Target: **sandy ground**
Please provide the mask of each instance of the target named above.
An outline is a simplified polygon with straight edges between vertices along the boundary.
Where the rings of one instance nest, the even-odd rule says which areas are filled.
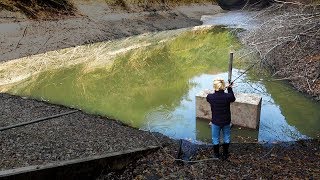
[[[143,33],[157,31],[182,28],[201,24],[201,15],[209,15],[222,11],[218,6],[210,4],[200,5],[181,6],[168,10],[157,10],[146,12],[129,12],[119,9],[113,9],[102,3],[81,3],[76,5],[82,16],[53,21],[32,21],[25,18],[20,14],[13,14],[8,12],[0,11],[0,61],[6,61],[44,52],[69,47],[95,42],[116,39]]]

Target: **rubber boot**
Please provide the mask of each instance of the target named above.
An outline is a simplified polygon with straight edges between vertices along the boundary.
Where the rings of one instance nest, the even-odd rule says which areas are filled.
[[[214,158],[218,158],[216,159],[220,158],[219,149],[219,145],[215,145],[213,146],[214,150]]]
[[[222,144],[223,148],[222,160],[227,160],[229,155],[229,145],[231,144],[227,143],[223,143],[225,144]]]

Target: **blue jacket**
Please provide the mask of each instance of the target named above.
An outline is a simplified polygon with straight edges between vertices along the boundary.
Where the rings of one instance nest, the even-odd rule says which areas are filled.
[[[226,125],[230,124],[231,120],[230,103],[235,101],[235,97],[231,87],[228,88],[228,93],[226,93],[222,90],[218,91],[214,91],[216,92],[212,94],[208,94],[206,100],[210,103],[211,107],[212,115],[212,123],[216,125],[221,127]]]

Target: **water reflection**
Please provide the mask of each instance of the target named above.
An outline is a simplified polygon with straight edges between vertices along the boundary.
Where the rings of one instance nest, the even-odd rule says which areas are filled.
[[[320,116],[318,110],[320,104],[315,104],[309,101],[309,103],[305,102],[304,106],[301,106],[299,110],[293,109],[294,105],[290,104],[282,106],[276,103],[272,96],[275,95],[268,93],[274,91],[270,89],[277,88],[283,90],[287,86],[273,86],[267,89],[265,84],[270,84],[266,81],[252,81],[245,75],[238,80],[234,89],[235,92],[254,93],[261,95],[263,100],[262,105],[260,124],[259,132],[252,130],[233,128],[233,139],[237,139],[238,135],[242,138],[249,138],[253,140],[258,138],[259,142],[264,141],[268,142],[273,141],[291,141],[309,138],[308,136],[303,134],[294,126],[290,124],[292,121],[291,117],[285,117],[282,113],[282,111],[296,111],[295,114],[303,114],[305,106],[309,107],[308,111],[313,112],[305,119],[309,119],[311,114],[312,118],[319,119]],[[163,132],[176,138],[187,139],[195,141],[211,142],[211,132],[208,124],[208,120],[204,120],[200,119],[196,120],[195,115],[195,95],[203,89],[211,89],[213,79],[217,77],[222,77],[227,80],[227,73],[223,73],[221,74],[213,75],[205,74],[195,77],[190,80],[190,83],[195,83],[196,85],[192,87],[174,111],[164,111],[161,107],[150,113],[146,119],[149,123],[149,127],[144,129],[150,129],[161,132],[161,128],[157,127],[167,127],[165,132]],[[286,89],[286,93],[288,94],[288,98],[301,99],[308,99],[296,93],[292,90]],[[310,137],[315,136],[312,132],[317,132],[319,126],[311,128],[309,132]],[[314,122],[314,119],[304,121],[304,126],[308,126]],[[234,70],[233,74],[235,78],[240,74],[239,70]],[[276,96],[282,96],[280,93]]]

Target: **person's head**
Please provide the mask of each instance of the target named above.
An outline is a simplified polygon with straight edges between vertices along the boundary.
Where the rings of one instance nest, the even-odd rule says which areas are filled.
[[[213,82],[213,89],[216,91],[225,90],[225,83],[223,79],[221,78],[216,78]]]

